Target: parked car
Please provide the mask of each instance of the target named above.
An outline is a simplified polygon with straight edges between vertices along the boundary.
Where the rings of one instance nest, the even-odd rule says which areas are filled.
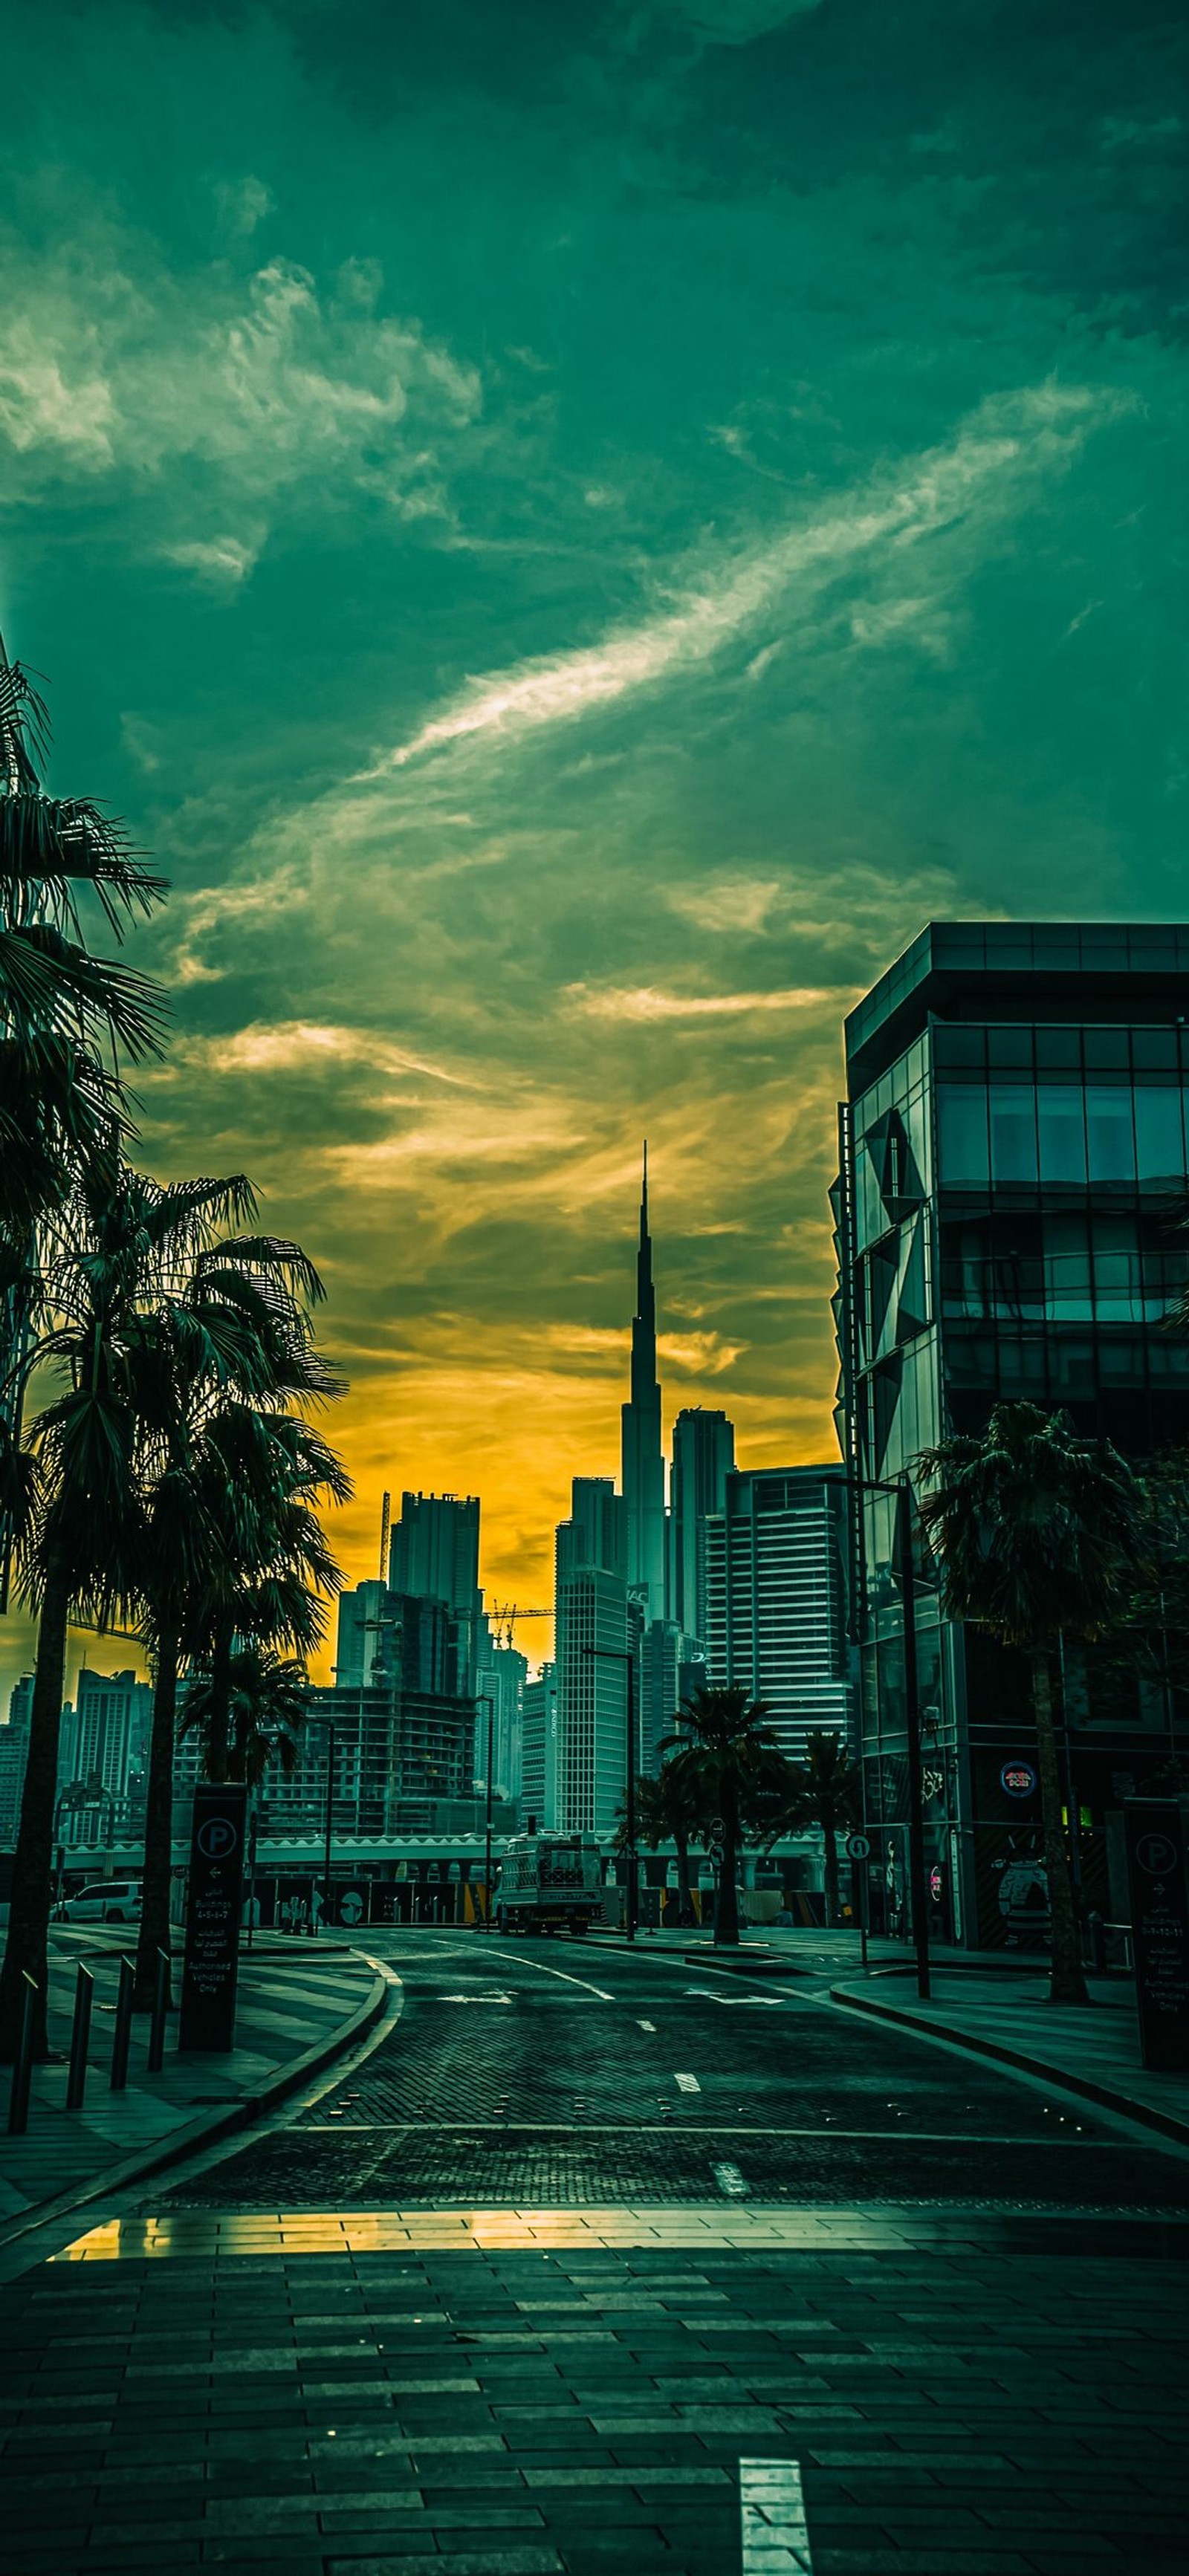
[[[141,1891],[139,1883],[113,1880],[94,1883],[73,1896],[63,1900],[60,1911],[61,1919],[70,1922],[108,1921],[117,1923],[137,1919],[141,1909]]]

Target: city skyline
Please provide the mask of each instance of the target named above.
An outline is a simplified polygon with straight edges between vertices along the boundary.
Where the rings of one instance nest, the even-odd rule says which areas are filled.
[[[1181,135],[1169,109],[1186,32],[1098,2],[1079,11],[1076,45],[1012,0],[987,44],[982,5],[597,0],[582,12],[461,0],[438,16],[368,8],[48,6],[9,31],[6,70],[22,109],[8,142],[0,230],[0,626],[50,687],[54,787],[105,799],[173,883],[162,917],[133,944],[176,995],[170,1056],[138,1079],[139,1154],[154,1172],[243,1169],[327,1275],[326,1341],[351,1384],[335,1423],[357,1487],[334,1532],[348,1578],[369,1574],[384,1483],[484,1495],[490,1588],[538,1601],[572,1474],[609,1468],[624,1349],[623,1254],[642,1132],[650,1137],[668,1286],[661,1354],[668,1401],[724,1405],[751,1466],[830,1454],[830,1186],[844,1013],[932,916],[1059,915],[1173,918],[1181,907],[1184,838],[1183,337],[1175,312]]]

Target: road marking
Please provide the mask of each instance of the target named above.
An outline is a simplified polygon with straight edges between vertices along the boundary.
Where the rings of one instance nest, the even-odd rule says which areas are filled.
[[[573,1974],[552,1968],[537,1960],[525,1959],[521,1964],[540,1973],[546,1973],[581,1987],[603,2000],[615,2000],[614,1995]]]
[[[684,1990],[687,1996],[709,1999],[729,2008],[758,2005],[768,2007],[781,2008],[791,1999],[787,1997],[760,1993],[728,1994],[716,1989],[690,1987]]]
[[[514,1999],[510,1993],[503,1991],[488,1991],[469,1994],[440,1994],[434,1999],[445,2004],[466,2005],[485,2004],[510,2005]]]
[[[720,2188],[727,2197],[740,2198],[748,2195],[749,2187],[738,2164],[729,2162],[713,2164],[712,2170]]]
[[[795,2461],[739,2460],[742,2576],[793,2576],[813,2576],[800,2466]]]
[[[655,2034],[655,2026],[650,2020],[640,2019],[637,2025],[644,2031]]]
[[[696,2076],[688,2072],[677,2072],[674,2079],[676,2084],[683,2092],[692,2094],[701,2092],[701,2086]]]

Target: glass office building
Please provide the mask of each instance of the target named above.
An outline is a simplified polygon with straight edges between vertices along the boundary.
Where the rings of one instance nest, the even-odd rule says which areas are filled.
[[[839,1435],[857,1496],[853,1530],[861,1671],[861,1729],[875,1915],[894,1925],[903,1913],[907,1807],[900,1598],[890,1573],[894,1500],[864,1487],[894,1481],[921,1449],[951,1431],[977,1431],[997,1398],[1066,1408],[1082,1431],[1107,1434],[1132,1460],[1189,1440],[1189,1343],[1167,1326],[1189,1269],[1184,1218],[1189,1072],[1189,926],[931,924],[846,1022],[847,1097],[840,1114],[840,1171],[833,1195],[838,1253]],[[925,1582],[918,1594],[927,1853],[937,1932],[978,1947],[1041,1940],[1047,1915],[1027,1674],[1021,1661],[944,1622]],[[1068,1647],[1061,1673],[1067,1792],[1085,1901],[1110,1914],[1111,1814],[1165,1753],[1170,1713],[1138,1684],[1102,1683],[1093,1658]]]

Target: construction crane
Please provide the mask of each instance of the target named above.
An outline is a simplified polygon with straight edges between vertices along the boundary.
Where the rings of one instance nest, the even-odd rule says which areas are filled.
[[[514,1603],[502,1604],[493,1602],[489,1615],[493,1634],[493,1641],[498,1648],[512,1647],[515,1625],[518,1620],[552,1618],[554,1614],[553,1607],[521,1607]]]

